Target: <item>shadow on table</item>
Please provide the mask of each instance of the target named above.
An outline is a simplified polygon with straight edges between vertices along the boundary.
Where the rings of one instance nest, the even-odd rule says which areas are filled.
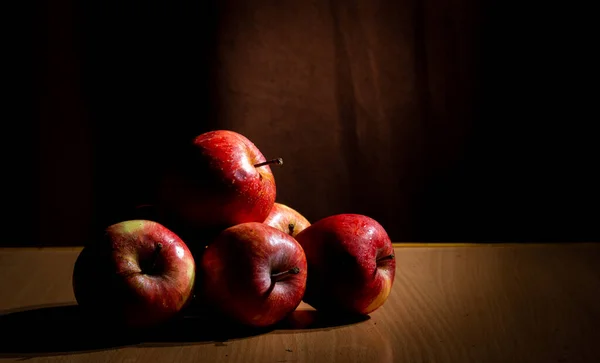
[[[272,327],[260,329],[246,327],[230,323],[217,316],[197,316],[178,319],[157,328],[134,333],[95,324],[85,318],[77,305],[34,306],[25,309],[0,312],[0,358],[73,354],[111,349],[130,346],[172,346],[192,344],[209,344],[222,345],[226,342],[269,333],[303,332],[327,330],[358,323],[367,320],[369,316],[349,317],[325,317],[313,310],[299,310],[292,313],[287,319]]]

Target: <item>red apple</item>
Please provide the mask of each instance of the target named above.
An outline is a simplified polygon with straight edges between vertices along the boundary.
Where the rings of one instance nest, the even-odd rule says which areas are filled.
[[[191,299],[195,278],[195,262],[185,243],[171,231],[158,223],[146,220],[129,220],[112,225],[107,228],[103,237],[94,243],[85,246],[75,262],[72,282],[76,300],[82,308],[93,316],[98,316],[134,328],[151,326],[165,322],[176,315]]]
[[[305,292],[307,273],[306,259],[302,248],[294,238],[274,228],[262,223],[251,222],[237,225],[224,230],[206,249],[199,264],[203,281],[202,291],[209,304],[217,308],[228,317],[242,324],[257,327],[264,327],[277,323],[293,311],[300,303]]]
[[[299,233],[310,225],[309,221],[297,211],[283,204],[275,203],[264,223],[280,230],[294,237]]]
[[[296,236],[297,241],[302,245],[306,255],[309,271],[304,301],[319,310],[323,310],[363,314],[369,314],[384,304],[390,293],[395,275],[395,259],[392,244],[385,230],[378,222],[366,216],[355,214],[339,214],[319,220]]]
[[[187,228],[206,230],[221,230],[234,225],[247,222],[263,222],[273,206],[276,195],[276,184],[269,164],[283,164],[281,159],[267,160],[255,145],[243,135],[232,131],[220,130],[205,133],[196,137],[181,159],[175,161],[178,165],[164,179],[160,189],[159,197],[161,206],[165,213]]]

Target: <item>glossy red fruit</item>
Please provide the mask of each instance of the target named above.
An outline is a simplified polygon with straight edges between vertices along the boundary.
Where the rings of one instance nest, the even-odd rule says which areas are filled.
[[[391,241],[383,227],[375,220],[364,215],[352,214],[339,214],[322,219],[314,223],[296,236],[297,241],[302,245],[306,255],[309,271],[304,301],[320,310],[365,314],[369,314],[382,306],[390,294],[395,276],[395,256]]]
[[[275,203],[270,213],[267,217],[264,223],[280,230],[294,237],[299,233],[310,225],[309,221],[297,211],[283,204]]]
[[[268,225],[253,222],[236,225],[225,230],[206,249],[199,264],[203,281],[201,291],[209,303],[231,319],[245,325],[263,327],[275,324],[283,319],[299,305],[305,292],[307,273],[306,259],[302,248],[294,238]]]
[[[221,230],[237,224],[249,222],[263,222],[273,207],[276,195],[275,180],[269,164],[282,164],[281,159],[267,160],[255,145],[243,135],[232,131],[219,130],[205,133],[196,137],[181,160],[176,161],[177,167],[165,177],[160,188],[160,205],[163,210],[183,225],[194,229]]]
[[[185,243],[173,232],[156,222],[144,220],[132,220],[114,224],[107,228],[102,238],[84,247],[75,263],[72,280],[75,298],[83,310],[97,318],[135,328],[152,326],[164,323],[179,313],[191,299],[195,280],[195,262]]]

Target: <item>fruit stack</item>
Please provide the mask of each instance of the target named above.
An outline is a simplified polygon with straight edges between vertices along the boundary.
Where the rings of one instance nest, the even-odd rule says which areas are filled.
[[[369,314],[384,304],[391,290],[395,274],[394,250],[386,232],[378,222],[366,216],[355,214],[340,214],[327,217],[312,224],[296,210],[276,202],[276,184],[270,165],[284,163],[281,159],[267,160],[250,140],[236,132],[221,130],[204,133],[196,137],[183,157],[175,162],[173,170],[162,180],[157,206],[165,220],[136,219],[124,221],[107,227],[103,236],[84,247],[76,261],[73,273],[73,288],[78,305],[90,316],[131,328],[147,328],[163,324],[181,316],[182,312],[201,301],[203,305],[239,324],[255,327],[271,326],[283,320],[304,301],[323,313]],[[185,236],[178,229],[197,232]]]

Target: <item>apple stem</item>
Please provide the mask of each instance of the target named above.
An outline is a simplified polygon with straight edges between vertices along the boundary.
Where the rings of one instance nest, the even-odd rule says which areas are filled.
[[[289,234],[292,235],[293,235],[295,225],[292,223],[291,222],[288,226]]]
[[[254,167],[258,167],[266,165],[273,164],[283,165],[283,159],[281,158],[278,158],[269,160],[259,163],[255,164]]]
[[[390,254],[392,255],[388,255],[381,258],[377,259],[377,262],[388,260],[394,259],[395,258],[394,254]]]
[[[151,269],[153,270],[155,269],[157,260],[161,250],[163,247],[162,243],[158,243],[155,248],[152,262],[152,266]]]
[[[298,274],[300,272],[300,268],[296,267],[295,267],[285,271],[279,273],[271,274],[271,279],[275,282],[281,281],[282,280],[286,278],[287,276],[292,275]]]

